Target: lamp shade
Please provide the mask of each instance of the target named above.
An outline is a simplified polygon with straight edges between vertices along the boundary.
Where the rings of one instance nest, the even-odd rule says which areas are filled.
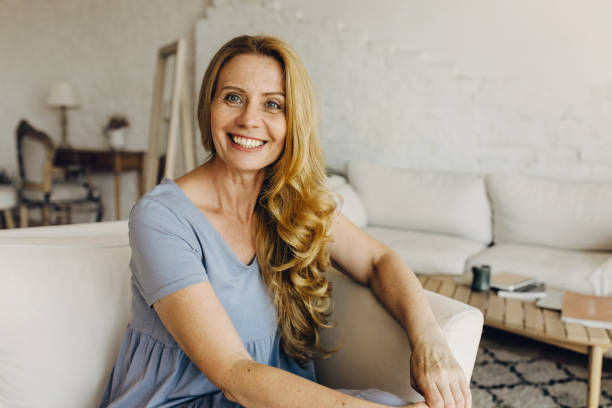
[[[47,104],[52,107],[64,107],[71,108],[78,107],[80,103],[78,95],[76,91],[69,83],[63,82],[58,82],[53,84],[50,90],[47,100]]]

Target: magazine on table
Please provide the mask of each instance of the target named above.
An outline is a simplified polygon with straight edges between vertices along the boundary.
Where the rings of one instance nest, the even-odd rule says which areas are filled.
[[[563,303],[561,315],[561,321],[569,323],[578,323],[590,327],[608,329],[612,329],[612,296],[595,296],[566,291],[563,297]]]

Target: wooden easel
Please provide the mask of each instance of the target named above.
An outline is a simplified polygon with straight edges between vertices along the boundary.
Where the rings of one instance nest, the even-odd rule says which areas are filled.
[[[182,38],[174,42],[159,48],[154,80],[153,102],[150,125],[149,146],[145,158],[144,181],[144,192],[148,191],[158,183],[157,176],[159,169],[159,156],[161,132],[163,120],[163,101],[167,63],[170,57],[175,56],[168,135],[164,173],[164,177],[174,178],[174,171],[176,163],[179,126],[179,119],[182,123],[184,164],[187,172],[195,167],[195,153],[191,109],[189,91],[187,87],[185,62],[186,54],[186,40]]]

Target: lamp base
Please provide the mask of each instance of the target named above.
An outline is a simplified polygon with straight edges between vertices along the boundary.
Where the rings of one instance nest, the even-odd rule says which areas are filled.
[[[68,141],[67,130],[68,123],[67,116],[67,107],[65,106],[61,106],[60,108],[61,120],[62,138],[58,148],[69,148],[71,147]]]
[[[67,140],[62,140],[58,146],[56,147],[63,149],[71,149],[72,147],[68,142]]]

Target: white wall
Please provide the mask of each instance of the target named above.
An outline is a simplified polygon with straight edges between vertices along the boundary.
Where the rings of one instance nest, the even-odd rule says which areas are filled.
[[[277,34],[297,49],[314,79],[321,102],[323,121],[321,134],[329,166],[340,170],[350,158],[366,159],[401,167],[446,169],[481,172],[512,172],[576,178],[612,178],[612,53],[608,52],[612,44],[612,3],[604,0],[577,2],[571,0],[511,1],[470,0],[456,4],[440,0],[371,0],[249,1],[215,0],[197,27],[196,42],[197,46],[196,83],[200,78],[209,59],[218,46],[231,37],[244,32]]]
[[[154,0],[52,0],[0,0],[0,125],[4,133],[0,140],[0,166],[13,175],[17,174],[15,143],[15,129],[19,120],[24,117],[34,126],[45,131],[57,142],[60,138],[59,112],[46,106],[45,102],[50,85],[57,80],[68,80],[79,91],[81,102],[80,109],[69,111],[69,140],[73,146],[100,148],[109,147],[101,131],[112,113],[126,114],[131,122],[126,149],[145,150],[147,146],[154,72],[157,48],[182,36],[188,39],[188,68],[192,73],[194,48],[193,35],[195,22],[204,15],[207,0],[186,0],[176,1]],[[129,173],[123,176],[123,196],[122,215],[125,219],[137,198],[136,174]],[[113,185],[111,176],[95,176],[94,181],[102,190],[106,210],[105,219],[114,219]]]
[[[50,84],[58,80],[69,80],[80,92],[82,108],[69,112],[71,143],[83,147],[106,147],[101,130],[111,113],[127,113],[131,122],[128,149],[146,149],[147,144],[155,54],[158,47],[183,35],[189,40],[189,66],[195,74],[194,97],[207,62],[215,49],[231,36],[245,32],[266,32],[279,34],[297,48],[315,80],[323,112],[322,137],[329,165],[339,170],[349,158],[363,158],[402,167],[534,173],[563,177],[612,178],[612,24],[612,1],[537,0],[468,0],[456,3],[440,0],[241,0],[214,0],[185,0],[175,1],[153,0],[0,0],[0,127],[0,167],[16,175],[15,126],[24,117],[59,141],[59,113],[44,104]],[[93,180],[101,187],[106,205],[106,220],[114,217],[112,177],[100,175]],[[137,199],[135,174],[123,176],[123,218]],[[194,69],[194,28],[197,22],[197,56]]]

